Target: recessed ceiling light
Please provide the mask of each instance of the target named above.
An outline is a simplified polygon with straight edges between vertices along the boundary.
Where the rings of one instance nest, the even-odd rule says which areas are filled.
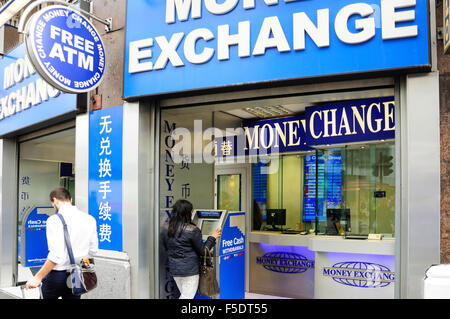
[[[276,105],[278,106],[266,106],[248,107],[244,109],[247,112],[257,117],[262,118],[266,118],[277,117],[281,116],[292,115],[293,113],[289,110],[280,105]]]

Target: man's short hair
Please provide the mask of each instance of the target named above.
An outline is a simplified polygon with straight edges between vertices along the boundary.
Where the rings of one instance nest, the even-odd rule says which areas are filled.
[[[53,202],[53,198],[55,198],[61,201],[71,201],[71,197],[70,193],[66,188],[62,187],[57,187],[59,188],[56,188],[50,192],[50,201]]]

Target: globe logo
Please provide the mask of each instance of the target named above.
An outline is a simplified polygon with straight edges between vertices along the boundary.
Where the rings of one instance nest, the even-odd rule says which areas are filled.
[[[256,258],[257,264],[261,264],[264,268],[270,271],[289,274],[301,273],[305,272],[309,269],[314,268],[314,261],[308,260],[305,256],[298,254],[290,252],[273,252],[267,253],[264,256]]]
[[[342,262],[334,264],[332,267],[325,267],[323,270],[323,275],[331,277],[337,283],[353,287],[370,288],[381,288],[389,285],[395,281],[395,274],[387,267],[379,264],[366,262]]]

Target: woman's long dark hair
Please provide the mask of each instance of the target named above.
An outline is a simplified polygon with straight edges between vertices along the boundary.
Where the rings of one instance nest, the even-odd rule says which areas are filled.
[[[169,221],[168,232],[168,237],[173,237],[179,231],[179,235],[183,232],[185,228],[191,221],[191,213],[193,209],[193,205],[189,201],[181,199],[177,201],[174,205],[172,209],[171,217]]]

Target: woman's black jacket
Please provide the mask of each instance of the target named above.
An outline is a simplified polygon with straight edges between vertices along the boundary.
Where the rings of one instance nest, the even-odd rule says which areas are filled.
[[[183,277],[197,275],[199,274],[199,257],[204,254],[204,248],[206,247],[210,249],[215,246],[216,239],[210,235],[204,243],[200,229],[193,224],[187,224],[183,232],[177,232],[173,237],[169,237],[167,227],[164,227],[161,232],[162,245],[167,254],[167,264],[170,275],[174,277]]]

